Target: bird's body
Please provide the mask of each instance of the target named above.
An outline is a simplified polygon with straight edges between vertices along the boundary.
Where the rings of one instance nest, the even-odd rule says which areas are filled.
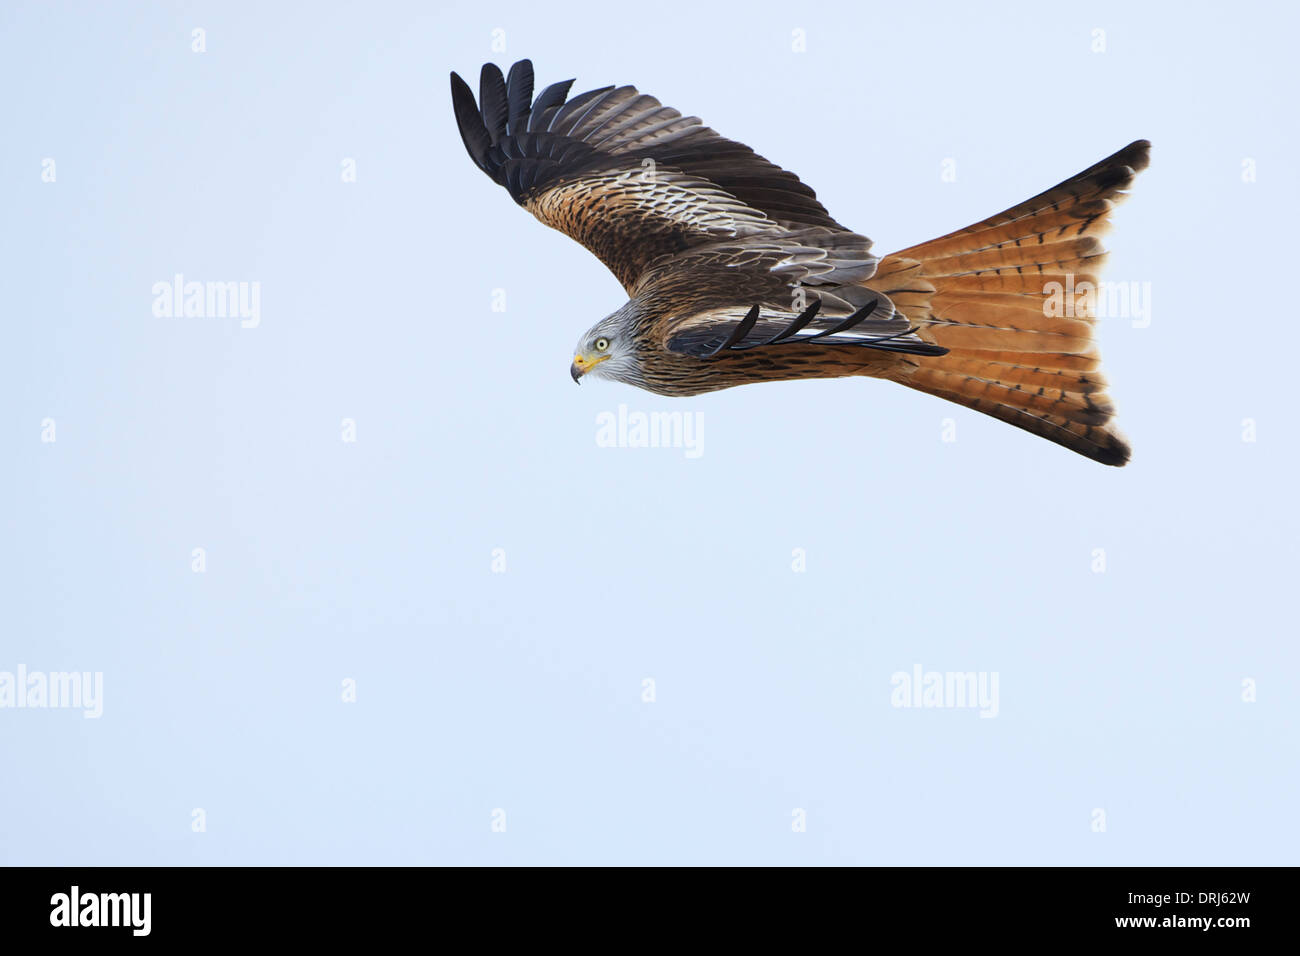
[[[533,100],[531,63],[520,61],[506,79],[493,64],[483,66],[479,102],[457,74],[452,74],[453,103],[463,140],[474,162],[541,221],[569,235],[595,253],[623,283],[630,301],[585,333],[576,350],[571,375],[611,378],[667,396],[688,396],[749,383],[862,375],[889,379],[992,415],[1107,464],[1125,464],[1129,448],[1114,428],[1092,335],[1091,299],[1073,302],[1064,315],[1050,307],[1056,287],[1095,287],[1107,214],[1147,160],[1148,143],[1139,141],[1058,186],[983,222],[879,260],[869,240],[837,223],[797,177],[631,87],[607,88],[568,98],[570,81],[550,86]]]
[[[669,349],[675,330],[684,324],[677,294],[656,290],[634,300],[605,322],[613,329],[617,329],[625,340],[637,343],[636,361],[623,368],[601,361],[588,373],[598,377],[608,377],[668,397],[686,397],[757,382],[867,375],[887,378],[891,369],[899,366],[898,357],[891,353],[865,349],[805,344],[796,349],[755,349],[743,351],[726,350],[709,359]],[[687,312],[690,321],[701,322],[701,312]]]

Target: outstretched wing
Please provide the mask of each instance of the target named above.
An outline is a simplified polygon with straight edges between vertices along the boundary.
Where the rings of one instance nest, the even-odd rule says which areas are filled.
[[[858,258],[874,270],[869,239],[849,233],[832,218],[807,185],[742,144],[724,138],[693,117],[686,117],[630,86],[607,87],[567,98],[572,80],[550,85],[533,100],[533,69],[527,59],[514,64],[507,79],[493,63],[482,66],[479,101],[458,74],[450,74],[455,115],[467,151],[476,164],[541,221],[571,236],[598,256],[631,294],[651,262],[699,246],[818,227],[828,234],[854,235]]]

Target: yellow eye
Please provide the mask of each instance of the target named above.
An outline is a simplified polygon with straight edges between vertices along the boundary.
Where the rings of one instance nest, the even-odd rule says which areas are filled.
[[[603,352],[607,350],[610,344],[608,338],[601,337],[596,340],[594,344],[597,351]]]

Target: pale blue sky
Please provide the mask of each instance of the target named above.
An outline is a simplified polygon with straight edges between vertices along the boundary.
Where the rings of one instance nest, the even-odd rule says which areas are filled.
[[[3,439],[0,670],[102,671],[104,714],[0,708],[0,862],[17,864],[490,863],[1216,864],[1297,863],[1296,421],[1289,359],[1300,339],[1287,301],[1297,178],[1293,7],[1281,4],[744,4],[652,4],[153,4],[6,3],[0,13],[0,68],[6,104],[0,232],[9,320],[0,362]],[[625,300],[618,283],[581,247],[536,223],[470,163],[452,123],[446,74],[528,56],[541,83],[577,76],[576,90],[630,82],[801,174],[838,218],[890,252],[967,224],[1034,194],[1141,136],[1154,140],[1153,162],[1115,218],[1109,279],[1152,284],[1152,322],[1102,321],[1102,354],[1135,460],[1109,470],[993,420],[881,381],[845,380],[740,389],[674,402],[607,382],[574,387],[567,370],[577,335]],[[173,277],[261,283],[261,323],[153,316],[151,286]],[[891,708],[891,674],[923,669],[998,673],[999,713]],[[598,447],[595,418],[625,403],[633,411],[685,410],[703,418],[703,452]],[[356,680],[357,703],[340,702],[342,680]]]

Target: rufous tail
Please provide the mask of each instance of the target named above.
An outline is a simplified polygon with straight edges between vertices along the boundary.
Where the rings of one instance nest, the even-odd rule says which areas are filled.
[[[1149,141],[1137,141],[1097,164],[1041,194],[974,225],[882,258],[875,275],[864,284],[887,294],[899,310],[918,327],[921,339],[950,349],[946,356],[915,358],[915,368],[899,377],[900,383],[961,404],[1030,431],[1099,462],[1119,466],[1129,461],[1130,447],[1113,425],[1114,409],[1108,399],[1093,338],[1096,295],[1068,295],[1090,283],[1095,291],[1104,256],[1099,237],[1109,227],[1108,216],[1138,173],[1148,165]]]

